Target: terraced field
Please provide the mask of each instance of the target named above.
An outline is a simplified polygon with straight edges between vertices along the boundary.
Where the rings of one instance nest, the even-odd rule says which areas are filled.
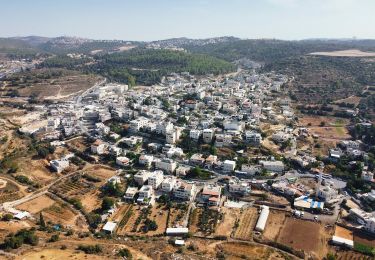
[[[257,209],[255,208],[247,208],[246,210],[245,208],[241,214],[238,224],[238,226],[233,236],[237,239],[247,240],[251,240],[252,236],[252,232],[254,229],[258,216]]]

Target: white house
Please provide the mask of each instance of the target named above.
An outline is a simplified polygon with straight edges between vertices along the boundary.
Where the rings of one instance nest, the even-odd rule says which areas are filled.
[[[97,123],[95,124],[96,130],[96,132],[102,135],[106,135],[109,134],[110,130],[111,129],[107,126],[106,126],[102,123]]]
[[[163,121],[159,122],[156,126],[156,133],[164,135],[168,132],[174,129],[172,128],[174,127],[173,123],[169,122],[166,122]]]
[[[124,156],[118,156],[120,157],[116,157],[116,164],[120,166],[125,166],[129,165],[130,159]]]
[[[375,233],[375,217],[372,217],[365,220],[365,229],[370,232],[373,233]]]
[[[171,159],[165,158],[163,159],[157,160],[155,163],[155,167],[158,169],[163,170],[169,173],[173,173],[175,170],[177,166],[176,162]]]
[[[151,155],[142,154],[139,158],[139,164],[142,165],[143,165],[148,168],[152,166],[151,165],[153,161],[154,157]]]
[[[211,129],[204,129],[203,132],[203,141],[206,143],[210,143],[212,140],[214,136],[214,131]]]
[[[254,145],[260,145],[261,141],[262,143],[262,138],[261,134],[254,131],[246,131],[245,134],[245,140],[250,143]]]
[[[130,130],[134,132],[138,132],[141,128],[147,127],[146,126],[149,121],[148,119],[143,117],[140,117],[131,121],[130,122]]]
[[[240,121],[233,120],[229,121],[225,121],[223,124],[225,130],[242,131],[243,127],[243,123]]]
[[[269,171],[278,172],[283,172],[285,167],[284,168],[284,163],[281,161],[260,161],[260,163],[263,167],[265,169]]]
[[[162,191],[168,193],[172,191],[175,186],[177,181],[175,176],[166,176],[162,182],[161,186]]]
[[[236,166],[236,162],[231,160],[225,160],[223,164],[223,171],[226,172],[230,172],[234,171]]]
[[[325,201],[329,201],[336,198],[338,195],[338,191],[332,187],[330,186],[321,186],[317,191],[317,196]]]
[[[176,170],[176,175],[177,177],[181,177],[186,176],[186,175],[191,169],[191,167],[185,166],[179,166]]]
[[[59,160],[54,160],[50,161],[50,165],[54,171],[55,170],[58,173],[60,173],[65,169],[69,167],[69,160],[63,159]]]
[[[192,129],[189,134],[190,138],[196,141],[199,140],[199,139],[202,134],[202,132],[201,131],[196,129]]]
[[[103,226],[102,230],[107,233],[111,234],[115,231],[117,224],[118,223],[114,222],[109,221]]]
[[[152,197],[154,193],[152,186],[148,185],[143,185],[139,191],[138,193],[139,195],[137,201],[137,203],[144,204],[150,204]]]
[[[102,141],[98,139],[91,145],[91,149],[92,153],[100,155],[104,153],[105,151],[105,143],[102,142]]]
[[[191,199],[195,192],[195,184],[188,184],[183,182],[179,182],[177,187],[173,190],[174,197],[179,199],[186,200],[191,200]]]
[[[163,180],[163,172],[161,171],[155,171],[151,173],[151,174],[148,178],[148,185],[152,186],[155,190],[159,187]]]
[[[261,172],[261,170],[259,166],[246,164],[242,164],[241,169],[241,171],[248,173],[250,175],[254,175]]]
[[[248,183],[243,182],[241,183],[229,183],[228,188],[229,192],[232,193],[243,195],[247,195],[250,194],[251,190],[251,188],[248,184]]]
[[[216,135],[215,146],[218,147],[230,146],[232,142],[232,136],[228,134],[218,134]]]
[[[139,185],[143,185],[148,179],[148,178],[151,174],[151,172],[143,170],[140,171],[134,175],[134,181]]]
[[[128,187],[124,195],[124,199],[130,201],[134,201],[135,197],[135,196],[138,192],[138,188],[136,187]]]

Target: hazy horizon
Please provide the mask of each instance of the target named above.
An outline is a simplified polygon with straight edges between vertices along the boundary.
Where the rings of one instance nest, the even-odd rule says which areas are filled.
[[[2,14],[0,21],[3,25],[0,29],[0,37],[11,37],[40,36],[49,37],[70,36],[101,40],[150,41],[184,37],[194,39],[202,39],[216,37],[231,36],[243,39],[269,39],[292,40],[315,39],[350,39],[354,37],[361,39],[375,39],[375,33],[370,25],[375,23],[375,17],[372,13],[375,8],[375,1],[369,0],[264,0],[260,1],[250,0],[161,0],[157,1],[145,0],[132,1],[106,0],[69,0],[58,2],[43,0],[28,1],[22,0],[15,0],[2,3]]]

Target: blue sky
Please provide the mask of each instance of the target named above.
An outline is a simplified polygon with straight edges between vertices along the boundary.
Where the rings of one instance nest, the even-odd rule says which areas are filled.
[[[355,36],[359,38],[375,38],[375,0],[0,0],[0,37],[33,35],[50,36],[77,36],[98,39],[147,40],[165,39],[175,37],[205,38],[219,36],[236,36],[242,38],[267,38],[290,39],[319,38],[349,38]]]

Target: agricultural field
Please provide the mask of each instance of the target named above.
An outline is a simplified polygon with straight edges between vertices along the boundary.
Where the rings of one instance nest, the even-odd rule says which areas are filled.
[[[106,181],[107,180],[115,175],[116,175],[116,171],[112,168],[108,166],[103,165],[99,165],[95,164],[96,165],[91,165],[87,167],[84,169],[84,173],[97,178],[101,179],[101,182],[99,182],[98,181],[97,186],[99,186],[103,185]]]
[[[344,140],[351,138],[346,128],[350,122],[348,119],[338,118],[330,116],[317,116],[303,115],[299,117],[299,124],[300,126],[308,128],[311,134],[317,135],[321,138],[329,140]]]
[[[373,257],[362,254],[361,253],[350,250],[340,250],[335,253],[336,258],[334,259],[341,260],[372,260],[373,258]]]
[[[49,182],[57,178],[58,177],[56,173],[50,171],[48,161],[43,159],[42,159],[23,158],[22,160],[18,160],[18,169],[17,174],[23,175],[27,176],[30,180],[41,185],[47,184]]]
[[[21,186],[18,184],[10,180],[6,179],[0,179],[1,183],[0,192],[0,203],[1,203],[13,200],[20,198],[23,194],[21,191]]]
[[[225,259],[248,259],[251,255],[251,259],[271,259],[275,260],[280,259],[295,259],[291,255],[287,255],[273,248],[259,245],[245,243],[233,242],[220,243],[222,244],[217,245],[217,250],[222,252],[227,258]]]
[[[56,223],[61,224],[64,226],[68,226],[81,231],[87,231],[88,229],[85,219],[71,209],[71,206],[66,203],[62,202],[58,202],[56,201],[53,205],[47,208],[42,211],[43,216],[46,221],[51,221],[52,223]]]
[[[286,217],[284,212],[277,211],[271,210],[269,215],[265,229],[263,233],[263,237],[267,239],[272,241],[276,240],[286,220]]]
[[[30,212],[32,214],[36,214],[44,210],[45,209],[50,207],[56,203],[56,201],[46,195],[43,195],[36,198],[22,204],[16,207],[17,209]]]
[[[375,248],[375,236],[370,236],[369,234],[361,232],[362,231],[356,231],[354,232],[353,233],[354,242],[356,243],[361,244],[368,246],[373,247]]]
[[[66,144],[67,146],[77,150],[81,152],[83,152],[89,148],[90,146],[90,145],[84,137],[78,137],[66,142]]]
[[[258,217],[258,213],[256,208],[252,207],[244,209],[241,209],[241,214],[239,218],[238,223],[234,234],[234,238],[244,240],[251,240],[252,236],[252,233],[256,224]]]
[[[28,97],[33,94],[42,99],[53,99],[55,100],[68,98],[76,94],[81,93],[91,87],[97,82],[101,80],[99,76],[83,74],[76,71],[53,69],[55,70],[39,69],[31,72],[19,73],[12,76],[13,82],[8,84],[6,88],[1,92],[8,93],[12,91],[17,91],[17,94],[21,97]]]
[[[223,218],[223,214],[215,210],[207,208],[195,208],[192,212],[190,218],[189,222],[190,222],[189,228],[191,232],[195,233],[197,235],[206,236],[210,236],[214,234],[216,230],[217,225]]]
[[[296,250],[302,250],[309,254],[315,255],[316,257],[321,258],[326,255],[327,251],[327,241],[329,240],[328,236],[322,226],[318,223],[287,217],[285,223],[280,232],[277,239],[277,242],[283,244],[292,248]]]
[[[119,224],[117,231],[118,235],[155,236],[155,235],[164,234],[167,226],[168,211],[156,205],[152,207],[148,207],[134,206],[130,204],[123,204],[126,206],[121,206],[120,210],[122,213],[116,215],[113,219],[117,220]]]
[[[240,209],[222,207],[223,218],[218,225],[215,232],[215,236],[224,236],[229,238],[231,235],[237,219],[237,215],[239,217]]]
[[[111,221],[118,223],[117,230],[117,232],[115,232],[119,235],[124,235],[124,229],[129,220],[133,214],[133,205],[131,204],[125,204],[121,205],[115,215],[111,217]]]
[[[75,175],[75,176],[63,180],[59,182],[50,188],[52,192],[64,198],[68,198],[85,196],[87,194],[95,190],[96,189],[95,185],[90,182],[86,181],[84,178],[79,175]]]
[[[309,55],[321,56],[338,57],[375,57],[375,52],[367,52],[355,49],[351,49],[347,50],[343,50],[326,52],[318,52],[310,53]]]
[[[188,207],[187,204],[179,204],[175,205],[172,205],[172,206],[169,211],[169,217],[167,225],[169,227],[178,227],[182,226],[184,221],[186,218],[187,211]]]

